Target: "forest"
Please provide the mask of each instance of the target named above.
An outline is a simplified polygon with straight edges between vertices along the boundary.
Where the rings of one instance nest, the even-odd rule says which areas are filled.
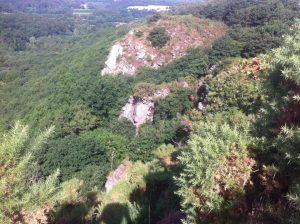
[[[155,223],[162,224],[247,223],[298,224],[300,219],[300,150],[300,6],[298,0],[224,0],[172,2],[168,0],[134,1],[140,4],[165,4],[175,6],[172,10],[164,13],[144,12],[130,12],[125,8],[134,2],[123,1],[119,4],[106,1],[92,1],[93,14],[85,17],[77,17],[72,13],[83,1],[33,1],[0,1],[0,220],[0,224],[132,224]],[[156,68],[141,67],[135,76],[117,75],[101,75],[112,46],[132,30],[144,23],[159,22],[164,14],[175,16],[192,16],[208,21],[218,21],[227,29],[226,34],[216,40],[209,47],[191,47],[186,54]],[[141,101],[165,89],[169,91],[165,97],[153,97],[153,118],[140,126],[136,126],[119,115],[130,97]],[[152,46],[162,53],[171,37],[162,26],[151,30],[147,38]],[[122,175],[118,181],[114,179],[122,170]],[[115,26],[119,22],[127,24]]]

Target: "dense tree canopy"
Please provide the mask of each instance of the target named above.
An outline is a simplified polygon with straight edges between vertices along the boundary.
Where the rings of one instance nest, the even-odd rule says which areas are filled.
[[[27,45],[30,41],[33,45],[34,38],[38,38],[44,36],[59,35],[72,33],[74,29],[74,22],[66,16],[59,16],[61,17],[52,16],[34,15],[22,13],[17,13],[15,14],[1,14],[0,19],[0,26],[1,32],[0,37],[3,42],[15,50],[25,50]],[[32,21],[36,21],[33,24]]]
[[[51,173],[58,168],[62,171],[60,177],[62,181],[68,180],[74,177],[79,177],[79,179],[82,179],[88,183],[91,187],[95,186],[102,187],[104,182],[105,177],[105,173],[107,172],[109,160],[106,150],[99,142],[92,138],[86,137],[81,137],[74,135],[70,135],[61,139],[55,140],[51,140],[41,151],[37,153],[36,158],[40,166],[41,171],[43,176],[47,176]],[[93,176],[86,175],[92,170],[95,170],[89,174]]]
[[[265,53],[269,50],[280,46],[283,40],[283,34],[289,32],[289,28],[293,23],[295,18],[299,18],[300,14],[300,7],[297,0],[273,0],[269,1],[257,0],[224,0],[220,1],[210,1],[207,3],[199,6],[187,7],[185,14],[186,13],[191,13],[198,16],[222,21],[229,25],[232,29],[229,34],[235,41],[239,42],[242,47],[241,57],[252,57],[260,53]]]

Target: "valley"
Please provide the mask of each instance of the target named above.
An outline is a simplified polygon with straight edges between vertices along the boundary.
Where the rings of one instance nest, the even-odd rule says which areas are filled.
[[[0,1],[0,224],[152,224],[252,223],[297,224],[300,217],[299,185],[300,87],[299,69],[300,9],[298,0],[214,0],[210,1],[160,0],[92,0],[87,2],[79,0],[14,0]]]

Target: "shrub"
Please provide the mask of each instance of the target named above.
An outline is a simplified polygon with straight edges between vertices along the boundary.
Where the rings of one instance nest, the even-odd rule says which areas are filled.
[[[181,77],[192,76],[199,78],[204,76],[207,74],[209,62],[208,63],[208,58],[206,50],[199,47],[189,50],[185,56],[178,58],[171,62],[165,65],[158,69],[150,69],[145,68],[141,69],[136,79],[141,80],[139,81],[144,82],[147,80],[147,82],[157,82],[155,83],[168,82],[173,81]]]
[[[0,173],[1,178],[0,185],[0,223],[13,223],[13,218],[21,214],[21,212],[33,210],[43,205],[47,202],[54,202],[59,189],[57,184],[59,172],[55,170],[53,175],[46,177],[44,181],[37,181],[32,175],[28,176],[26,172],[30,172],[29,164],[33,162],[33,152],[37,151],[49,136],[53,130],[52,127],[33,140],[29,139],[28,132],[28,127],[24,126],[17,122],[14,127],[8,132],[1,135],[0,140],[0,162],[1,166]],[[28,144],[30,142],[33,144]]]
[[[226,58],[231,57],[235,57],[240,56],[242,48],[241,44],[238,42],[227,36],[222,38],[221,38],[216,41],[215,42],[211,50],[208,55],[210,64],[215,64],[221,61]]]
[[[110,164],[111,169],[112,169],[121,162],[128,156],[128,154],[129,148],[128,150],[129,139],[124,136],[115,133],[110,130],[106,129],[102,129],[100,128],[95,130],[86,132],[82,136],[88,139],[92,138],[96,140],[105,148],[107,157]]]
[[[261,105],[264,98],[263,90],[261,89],[262,85],[262,79],[255,78],[258,74],[255,68],[255,63],[260,64],[259,60],[255,59],[251,60],[239,60],[235,61],[228,66],[215,77],[208,76],[206,79],[208,92],[205,99],[208,103],[208,106],[205,111],[214,112],[227,110],[231,107],[236,107],[248,114],[257,112]]]
[[[157,148],[154,152],[154,154],[157,158],[162,159],[162,158],[171,156],[173,152],[174,153],[176,151],[174,146],[170,144],[163,144]]]
[[[148,39],[151,43],[153,47],[160,48],[162,48],[170,39],[170,38],[165,28],[161,27],[155,27],[149,34]]]
[[[134,96],[141,97],[150,96],[154,94],[154,92],[155,86],[152,84],[151,83],[147,83],[141,82],[142,83],[138,83],[134,86],[133,93],[134,91]]]
[[[148,19],[148,23],[152,23],[156,22],[162,18],[161,14],[156,14],[152,16]]]
[[[143,36],[145,34],[141,31],[136,31],[135,34],[135,36],[139,38]]]
[[[187,89],[180,89],[171,95],[165,98],[160,99],[155,102],[154,122],[155,121],[163,120],[176,118],[177,116],[182,115],[192,108],[192,101],[191,103],[188,97],[194,93],[191,90],[186,88]]]
[[[183,169],[176,181],[179,187],[178,194],[182,198],[181,206],[187,214],[187,221],[192,221],[189,223],[200,223],[202,213],[206,214],[209,213],[218,214],[232,207],[243,193],[243,181],[247,181],[250,177],[251,168],[254,162],[246,163],[247,159],[247,145],[249,141],[247,130],[241,131],[226,124],[221,125],[203,123],[200,122],[194,132],[191,136],[188,144],[189,148],[183,151],[179,158],[183,166]],[[231,195],[228,200],[225,195]]]

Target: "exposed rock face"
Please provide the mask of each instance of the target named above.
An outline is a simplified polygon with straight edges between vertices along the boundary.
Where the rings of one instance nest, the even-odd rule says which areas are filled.
[[[164,98],[170,95],[172,91],[172,88],[190,88],[194,89],[193,85],[183,80],[181,81],[177,81],[170,83],[166,84],[162,84],[156,88],[154,92],[148,93],[135,93],[135,96],[130,96],[127,103],[122,109],[119,118],[124,118],[131,122],[132,124],[136,126],[137,130],[140,126],[148,121],[151,122],[153,121],[153,117],[155,108],[154,100],[161,98]]]
[[[210,47],[214,40],[222,36],[226,33],[227,29],[225,25],[219,22],[215,22],[208,20],[204,20],[191,16],[164,16],[163,18],[156,22],[137,27],[135,30],[131,30],[123,39],[119,41],[113,46],[106,62],[106,66],[102,71],[102,75],[109,74],[121,74],[133,76],[141,66],[145,66],[153,68],[157,68],[173,60],[186,54],[187,49],[200,46],[205,47]],[[160,49],[153,47],[148,39],[149,32],[155,27],[164,27],[169,35],[170,39],[166,45]],[[137,35],[138,32],[142,35]]]
[[[132,162],[131,164],[130,160],[119,165],[116,170],[111,173],[107,178],[107,180],[105,184],[105,188],[107,192],[111,190],[117,183],[123,180],[124,180],[128,179],[128,175],[130,170],[132,166]]]
[[[106,67],[102,70],[101,74],[103,75],[108,74],[117,74],[121,73],[128,74],[132,74],[135,72],[135,68],[122,58],[123,52],[123,46],[117,44],[112,47],[112,48],[106,62],[105,63]]]
[[[154,102],[150,99],[142,99],[144,98],[130,96],[130,97],[127,103],[122,109],[122,111],[120,115],[121,118],[125,118],[131,122],[137,127],[148,121],[152,122],[153,118],[154,106]]]
[[[167,97],[170,93],[170,89],[168,88],[162,88],[164,89],[160,89],[155,92],[154,95],[155,98],[162,98]]]

